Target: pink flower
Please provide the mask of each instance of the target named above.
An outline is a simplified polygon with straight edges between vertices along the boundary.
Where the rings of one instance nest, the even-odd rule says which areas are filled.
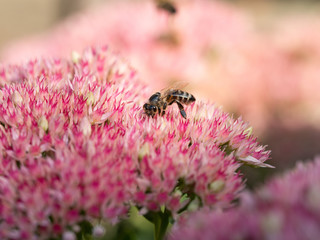
[[[156,8],[152,1],[109,3],[99,6],[99,9],[87,11],[73,16],[47,33],[23,39],[4,48],[1,54],[2,61],[13,62],[37,56],[47,56],[66,57],[73,50],[81,51],[88,45],[107,44],[123,53],[138,70],[142,81],[150,83],[156,91],[174,80],[182,80],[190,82],[190,87],[196,95],[211,99],[228,110],[235,112],[246,117],[260,134],[270,133],[269,125],[282,123],[290,129],[308,125],[315,126],[319,122],[320,114],[316,110],[319,100],[319,82],[319,34],[313,31],[319,28],[319,17],[302,16],[298,19],[275,20],[274,28],[269,31],[254,31],[255,24],[244,11],[220,1],[195,0],[177,2],[178,13],[171,19]],[[15,73],[13,79],[20,77]]]
[[[20,238],[28,239],[33,237],[43,239],[49,236],[71,238],[70,229],[80,229],[92,219],[103,219],[115,222],[126,215],[131,205],[137,206],[142,211],[159,211],[163,206],[175,216],[178,212],[191,206],[196,207],[223,208],[230,205],[243,187],[242,178],[237,170],[241,163],[253,158],[256,166],[269,166],[263,163],[269,158],[269,151],[259,145],[249,130],[248,124],[239,119],[235,120],[211,104],[199,101],[195,104],[186,107],[187,120],[181,118],[179,111],[172,106],[163,117],[148,118],[143,112],[141,107],[152,93],[143,84],[138,81],[134,70],[116,55],[112,53],[106,48],[91,48],[72,60],[56,59],[47,59],[30,61],[22,65],[1,66],[0,139],[1,143],[0,166],[0,235],[1,239]]]
[[[223,212],[214,211],[210,212],[206,211],[201,211],[184,217],[171,233],[170,239],[199,239],[203,240],[208,239],[282,239],[286,240],[293,239],[317,239],[320,235],[320,209],[319,205],[320,197],[320,159],[318,156],[314,162],[305,163],[305,164],[300,163],[294,170],[287,173],[284,176],[275,178],[253,194],[249,193],[243,194],[240,206]]]
[[[46,34],[30,37],[9,45],[1,53],[1,59],[6,62],[15,62],[31,58],[43,56],[67,57],[72,50],[81,51],[89,45],[107,44],[123,53],[139,71],[142,81],[149,83],[152,81],[156,89],[163,87],[173,80],[184,80],[199,85],[215,84],[207,60],[214,58],[216,54],[225,54],[224,51],[234,51],[239,43],[247,40],[247,36],[250,32],[251,27],[244,13],[228,4],[219,1],[197,0],[177,3],[178,11],[171,23],[167,16],[157,9],[155,4],[151,1],[133,2],[128,1],[103,4],[97,9],[84,12],[73,16],[50,31]],[[220,97],[220,91],[213,90],[213,94]],[[197,84],[200,80],[201,84]]]

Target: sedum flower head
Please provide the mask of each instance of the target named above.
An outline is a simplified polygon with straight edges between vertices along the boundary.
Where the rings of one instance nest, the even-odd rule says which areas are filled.
[[[224,212],[213,211],[208,213],[208,211],[200,211],[192,215],[187,219],[181,219],[180,224],[175,228],[171,234],[170,239],[199,239],[203,240],[210,239],[282,239],[286,240],[311,239],[317,239],[320,234],[320,209],[319,205],[320,197],[320,159],[319,157],[313,162],[302,164],[298,164],[296,168],[283,176],[275,178],[255,193],[247,193],[243,195],[241,204],[238,208],[234,208]]]
[[[45,239],[49,237],[60,237],[64,239],[73,239],[84,226],[96,218],[115,222],[126,215],[131,205],[137,206],[142,211],[158,211],[164,207],[174,215],[189,208],[196,209],[201,207],[216,208],[229,206],[243,187],[242,178],[237,171],[238,167],[249,159],[254,159],[254,165],[264,166],[269,154],[248,131],[249,126],[240,119],[235,120],[212,104],[201,102],[186,107],[188,119],[182,119],[178,110],[171,107],[163,117],[150,118],[145,115],[141,107],[152,93],[137,80],[135,71],[119,57],[105,47],[88,49],[75,60],[53,59],[33,60],[21,65],[1,66],[0,87],[1,98],[0,111],[0,239]],[[92,233],[101,232],[99,227],[87,230]]]
[[[155,90],[176,79],[184,79],[191,83],[197,94],[213,99],[230,111],[235,111],[241,115],[245,115],[260,133],[267,136],[271,133],[269,126],[283,124],[285,128],[299,130],[301,126],[318,128],[320,114],[318,110],[319,98],[318,90],[320,86],[319,76],[320,46],[319,42],[320,34],[313,31],[320,28],[320,16],[305,15],[280,18],[272,22],[272,31],[256,31],[256,24],[248,14],[239,8],[224,1],[200,0],[191,0],[187,1],[175,1],[178,11],[173,17],[173,21],[168,21],[161,11],[158,11],[153,1],[108,1],[95,10],[90,10],[67,19],[46,34],[25,38],[7,46],[0,52],[0,58],[9,63],[36,56],[64,56],[73,50],[81,50],[88,45],[94,45],[106,42],[123,52],[138,69],[143,80],[156,79],[153,85]],[[297,152],[278,157],[283,160],[293,160]],[[74,51],[71,59],[75,62],[79,61],[80,54]],[[134,34],[127,34],[132,31],[134,25]]]

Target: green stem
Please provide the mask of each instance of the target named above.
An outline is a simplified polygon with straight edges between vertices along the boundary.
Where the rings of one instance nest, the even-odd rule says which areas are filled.
[[[156,212],[149,212],[145,215],[145,218],[154,224],[154,239],[157,240],[163,240],[166,234],[168,226],[169,226],[169,221],[171,217],[171,212],[165,208],[163,212],[162,211]]]

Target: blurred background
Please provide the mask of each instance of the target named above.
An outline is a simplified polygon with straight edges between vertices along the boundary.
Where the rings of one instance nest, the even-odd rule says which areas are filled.
[[[88,8],[92,8],[96,7],[107,2],[124,1],[122,0],[48,0],[44,1],[40,0],[30,0],[26,1],[22,0],[0,0],[0,27],[1,31],[0,40],[0,49],[2,49],[11,41],[33,34],[40,33],[49,29],[67,17],[75,13]],[[245,10],[255,18],[256,23],[264,27],[272,23],[279,17],[290,14],[314,14],[319,13],[320,5],[318,0],[239,0],[225,0],[225,2],[229,2],[238,6]],[[143,1],[141,0],[127,0],[130,1]]]
[[[102,0],[0,0],[0,64],[22,63],[28,59],[40,57],[70,57],[72,51],[80,51],[92,45],[108,45],[128,60],[139,73],[142,80],[155,91],[177,81],[189,82],[188,90],[200,99],[213,101],[235,116],[240,116],[251,124],[261,143],[267,144],[272,153],[271,163],[276,169],[252,169],[245,167],[242,170],[248,179],[248,185],[253,188],[275,173],[283,171],[294,166],[296,161],[311,159],[320,153],[320,66],[320,1],[303,0],[297,1],[289,0],[285,1],[255,0],[248,1],[178,0],[172,2],[178,13],[172,14],[156,7],[157,3],[151,0],[110,1]]]

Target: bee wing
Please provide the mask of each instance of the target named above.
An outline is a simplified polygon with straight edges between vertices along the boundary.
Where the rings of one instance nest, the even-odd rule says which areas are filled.
[[[175,90],[175,89],[182,90],[188,86],[189,84],[189,82],[183,81],[174,81],[172,82],[166,87],[160,90],[161,96],[163,97],[161,97],[162,99],[166,97],[170,91]]]

